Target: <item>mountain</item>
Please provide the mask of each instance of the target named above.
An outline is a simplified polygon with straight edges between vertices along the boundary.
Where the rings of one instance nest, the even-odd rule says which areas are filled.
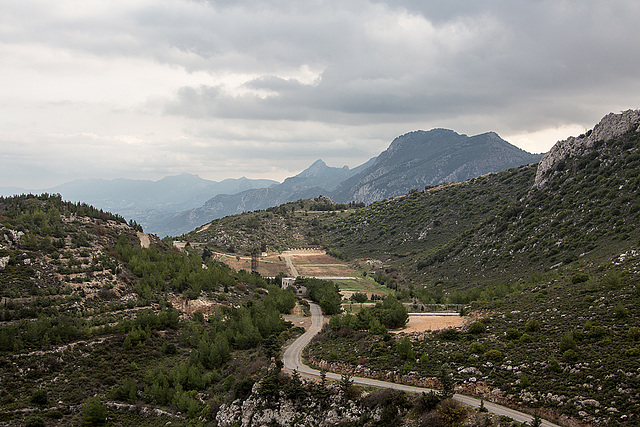
[[[372,203],[366,207],[343,212],[340,206],[333,212],[315,212],[311,204],[294,203],[284,208],[216,220],[208,229],[188,234],[187,240],[208,244],[223,250],[231,246],[243,252],[259,241],[275,248],[309,244],[322,245],[348,259],[375,257],[385,260],[396,273],[398,283],[446,284],[450,289],[468,289],[475,286],[494,284],[509,280],[524,280],[540,271],[579,261],[601,263],[635,247],[640,236],[637,226],[640,209],[640,112],[630,111],[605,117],[592,131],[578,137],[558,142],[538,165],[530,164],[456,183],[445,184],[411,192],[405,196]],[[252,223],[260,225],[259,229],[245,226]],[[218,241],[218,234],[227,241]]]
[[[470,137],[445,129],[436,129],[429,131],[415,131],[396,138],[387,149],[377,157],[354,169],[329,167],[320,159],[307,169],[294,177],[288,178],[280,185],[241,193],[232,196],[220,195],[213,198],[200,208],[181,213],[156,225],[154,229],[169,234],[184,233],[214,219],[243,212],[272,207],[287,202],[324,195],[340,203],[355,201],[368,203],[405,194],[411,190],[445,182],[459,181],[529,163],[537,163],[543,155],[528,153],[506,142],[493,132]]]
[[[305,199],[329,193],[337,187],[343,181],[367,168],[373,163],[374,159],[372,159],[356,168],[350,169],[346,166],[339,168],[327,166],[324,161],[318,160],[309,167],[295,176],[285,179],[283,183],[266,188],[253,189],[235,194],[220,194],[210,199],[201,207],[183,212],[166,219],[151,224],[154,230],[161,235],[178,235],[194,229],[214,219],[249,211],[264,209],[299,199]]]
[[[395,290],[395,295],[414,311],[447,303],[464,305],[463,311],[478,321],[465,328],[418,334],[404,341],[412,357],[403,356],[386,338],[373,332],[373,326],[361,312],[332,317],[330,324],[308,349],[308,359],[329,370],[339,366],[341,371],[357,375],[368,373],[374,377],[393,370],[408,381],[433,377],[445,366],[452,371],[457,391],[495,402],[535,409],[559,425],[639,425],[640,401],[638,366],[640,355],[640,139],[640,110],[605,116],[589,133],[558,142],[538,165],[525,165],[461,182],[440,185],[353,209],[338,207],[330,212],[315,210],[310,202],[296,202],[264,212],[254,212],[216,220],[206,229],[186,235],[185,240],[219,250],[248,251],[258,243],[274,248],[322,246],[379,283]]]
[[[100,179],[91,179],[77,180],[44,190],[34,191],[13,188],[3,189],[3,194],[38,193],[60,194],[67,201],[81,201],[101,209],[116,213],[139,223],[149,232],[158,233],[154,226],[160,219],[185,210],[201,206],[212,197],[218,194],[233,194],[255,188],[265,188],[279,183],[272,180],[254,180],[243,177],[238,179],[228,179],[218,182],[203,179],[193,174],[184,173],[176,176],[168,176],[157,181],[121,179],[108,180]]]
[[[360,201],[368,203],[405,194],[412,189],[417,189],[446,182],[459,182],[489,173],[501,171],[514,167],[540,161],[542,155],[528,153],[506,142],[495,133],[490,132],[470,137],[445,129],[434,129],[429,131],[417,131],[408,133],[395,139],[386,151],[380,154],[373,165],[359,174],[342,183],[332,196],[337,201]]]

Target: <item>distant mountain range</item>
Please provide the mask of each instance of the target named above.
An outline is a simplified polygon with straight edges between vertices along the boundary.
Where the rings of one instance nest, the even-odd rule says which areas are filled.
[[[267,189],[254,189],[231,195],[219,195],[206,202],[204,206],[180,213],[170,219],[153,224],[152,230],[164,234],[182,234],[215,219],[230,215],[267,208],[291,201],[324,195],[340,203],[359,201],[368,203],[405,194],[411,190],[447,182],[457,182],[522,165],[539,162],[543,154],[532,154],[513,146],[493,132],[470,137],[445,129],[434,129],[430,131],[414,131],[396,138],[386,150],[377,157],[354,169],[329,167],[320,159],[303,172]]]
[[[113,180],[79,180],[37,192],[60,193],[65,200],[85,202],[99,208],[117,213],[142,225],[146,231],[160,236],[171,235],[176,236],[190,231],[214,219],[243,212],[264,209],[292,201],[324,195],[340,203],[355,201],[368,203],[405,194],[411,190],[447,182],[457,182],[522,165],[539,162],[543,155],[528,153],[510,144],[492,131],[471,137],[445,129],[434,129],[429,131],[416,131],[397,137],[385,151],[356,168],[327,166],[324,161],[318,160],[305,170],[281,183],[269,180],[229,179],[219,182],[204,180],[196,175],[188,174],[167,177],[157,181],[119,179]],[[22,189],[0,189],[0,194],[7,195],[28,192]]]
[[[249,211],[264,209],[291,201],[310,198],[325,194],[330,194],[344,181],[370,167],[375,159],[372,159],[362,165],[352,169],[345,167],[339,168],[327,166],[323,160],[317,160],[308,168],[297,175],[286,179],[283,183],[266,188],[248,190],[234,194],[220,194],[207,201],[203,206],[180,213],[167,220],[162,220],[152,224],[150,229],[162,235],[172,235],[183,234],[196,228],[213,219]]]
[[[65,200],[74,202],[80,201],[101,209],[118,214],[128,219],[133,219],[146,228],[154,221],[158,221],[179,212],[201,206],[208,200],[218,194],[232,194],[255,188],[267,188],[278,183],[277,181],[261,179],[256,180],[243,177],[238,179],[228,179],[218,182],[203,179],[193,174],[184,173],[176,176],[168,176],[157,181],[122,179],[107,180],[103,179],[90,179],[76,180],[52,188],[35,190],[12,187],[0,188],[0,195],[6,196],[25,193],[41,193],[60,194]]]

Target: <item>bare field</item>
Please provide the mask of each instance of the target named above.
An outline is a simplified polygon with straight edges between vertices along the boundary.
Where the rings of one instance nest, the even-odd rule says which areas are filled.
[[[296,265],[303,264],[342,264],[338,260],[328,255],[321,253],[298,254],[300,253],[290,255],[292,260]]]
[[[330,276],[337,277],[353,277],[357,275],[356,272],[345,265],[302,265],[296,264],[296,267],[300,275],[304,276],[319,277],[326,277]]]
[[[463,326],[467,319],[460,316],[409,316],[409,320],[405,328],[399,330],[389,331],[393,333],[407,333],[416,332],[435,331],[451,327],[457,328]]]

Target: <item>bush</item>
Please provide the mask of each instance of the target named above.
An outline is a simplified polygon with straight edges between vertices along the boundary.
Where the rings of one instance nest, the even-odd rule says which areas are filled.
[[[47,392],[44,390],[37,390],[31,397],[30,402],[35,405],[40,406],[46,406],[48,402]]]
[[[567,362],[572,363],[576,362],[579,358],[579,356],[577,352],[572,349],[567,349],[563,354],[563,359]]]
[[[43,427],[45,426],[45,422],[42,418],[38,416],[33,416],[35,417],[31,417],[26,420],[24,426],[27,427]]]
[[[474,334],[480,334],[486,332],[486,327],[483,323],[479,322],[473,322],[469,327],[469,333]]]
[[[493,362],[498,362],[502,360],[503,356],[502,352],[496,349],[492,349],[484,353],[483,357],[488,360],[492,361]]]
[[[511,341],[512,340],[516,340],[520,338],[520,332],[518,331],[514,328],[508,328],[505,333],[506,339]]]
[[[539,322],[535,319],[531,319],[526,323],[525,327],[525,331],[528,332],[536,332],[540,330],[541,326]]]
[[[636,341],[640,339],[640,327],[630,327],[628,331],[628,334],[629,338]]]
[[[628,312],[621,302],[619,302],[616,306],[614,310],[614,316],[620,319],[625,318],[628,316]]]
[[[547,366],[547,368],[549,371],[557,373],[561,371],[561,368],[558,361],[555,357],[551,357]]]
[[[565,352],[570,349],[575,349],[576,345],[573,332],[566,332],[563,336],[561,340],[560,346],[560,350],[561,352]]]
[[[485,349],[484,345],[482,343],[476,342],[474,342],[470,344],[469,348],[469,352],[475,354],[480,354],[484,353]]]
[[[625,351],[625,356],[628,357],[636,357],[640,356],[640,349],[639,349],[636,347],[632,348],[631,348]]]
[[[520,340],[523,343],[529,343],[533,341],[532,337],[526,333],[521,335]]]
[[[436,410],[439,417],[442,423],[446,426],[456,426],[461,425],[467,416],[467,412],[465,407],[460,403],[451,399],[446,399],[439,404]]]

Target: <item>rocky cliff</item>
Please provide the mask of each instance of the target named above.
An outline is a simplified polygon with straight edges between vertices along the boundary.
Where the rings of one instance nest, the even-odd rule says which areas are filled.
[[[630,131],[640,132],[640,110],[627,110],[619,114],[611,113],[606,116],[591,130],[577,137],[570,137],[565,140],[557,142],[545,156],[541,160],[538,167],[535,180],[534,187],[541,188],[552,178],[555,172],[562,169],[563,162],[569,157],[577,157],[582,156],[595,149],[596,143],[600,141],[608,141],[620,136]]]

